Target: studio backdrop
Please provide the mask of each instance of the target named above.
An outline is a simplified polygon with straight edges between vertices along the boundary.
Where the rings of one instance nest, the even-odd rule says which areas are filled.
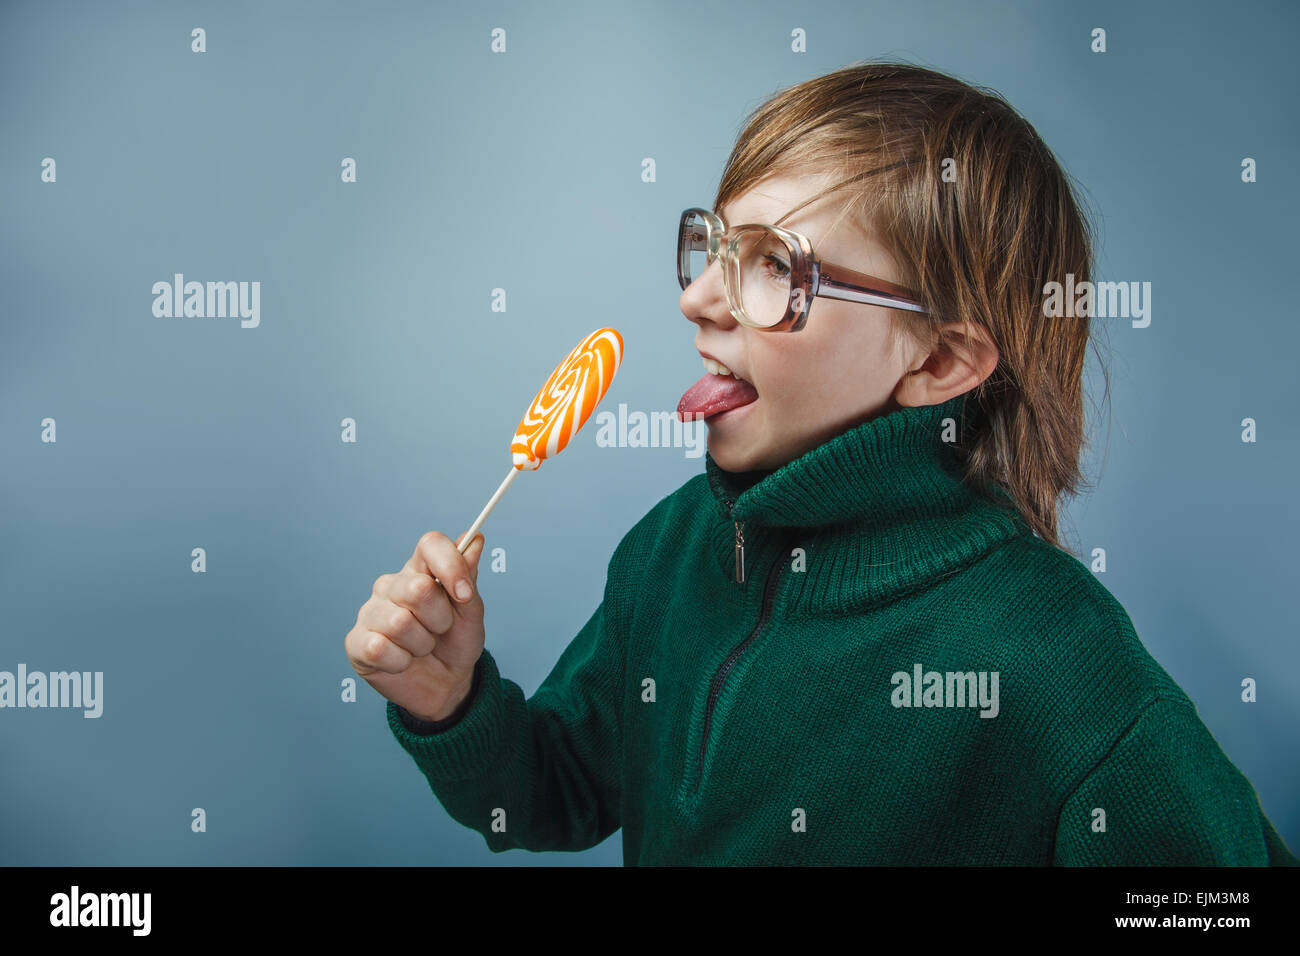
[[[513,429],[550,370],[590,331],[612,326],[626,343],[621,369],[598,411],[563,454],[520,476],[487,520],[480,577],[488,644],[504,675],[531,695],[600,601],[612,549],[652,505],[704,469],[705,425],[658,429],[701,369],[670,254],[682,209],[708,205],[744,117],[773,91],[863,59],[901,58],[999,91],[1035,126],[1077,184],[1098,229],[1097,276],[1134,290],[1127,313],[1097,319],[1088,370],[1089,492],[1067,504],[1063,526],[1078,555],[1127,609],[1144,644],[1187,693],[1290,847],[1300,847],[1300,661],[1294,579],[1300,427],[1293,402],[1300,335],[1290,292],[1298,208],[1293,4],[994,2],[312,3],[11,2],[0,5],[0,461],[0,666],[11,692],[0,712],[0,864],[620,864],[619,836],[579,854],[490,853],[481,836],[450,819],[387,726],[383,699],[351,670],[343,642],[377,576],[400,569],[426,530],[460,536],[507,472]]]

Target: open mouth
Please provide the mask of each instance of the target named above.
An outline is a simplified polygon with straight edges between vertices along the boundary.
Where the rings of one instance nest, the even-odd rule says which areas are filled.
[[[706,418],[753,403],[758,397],[757,391],[752,384],[739,378],[715,361],[705,358],[705,367],[710,370],[695,383],[682,396],[676,409],[680,420]]]

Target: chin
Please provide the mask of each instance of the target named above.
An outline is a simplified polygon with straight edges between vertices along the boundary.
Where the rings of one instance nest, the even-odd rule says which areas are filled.
[[[739,456],[730,450],[725,450],[718,446],[721,444],[710,440],[707,445],[709,454],[720,467],[727,471],[736,472],[747,470],[743,455]]]
[[[761,456],[750,451],[737,452],[733,449],[726,449],[716,446],[710,441],[709,453],[720,467],[728,472],[741,473],[760,469],[765,467],[760,459]]]

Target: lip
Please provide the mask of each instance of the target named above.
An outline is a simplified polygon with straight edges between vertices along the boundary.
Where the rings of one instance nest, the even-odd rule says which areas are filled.
[[[731,364],[701,349],[697,349],[702,358],[707,358],[720,364],[732,371],[734,376],[735,368]],[[748,382],[753,385],[749,380],[735,374],[735,377],[742,381]]]

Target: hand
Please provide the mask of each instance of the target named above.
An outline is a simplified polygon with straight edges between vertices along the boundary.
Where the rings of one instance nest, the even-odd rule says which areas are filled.
[[[486,542],[480,533],[462,556],[457,544],[441,532],[431,531],[422,536],[411,557],[398,572],[377,577],[370,596],[358,612],[356,625],[347,633],[344,646],[354,670],[377,691],[421,720],[439,721],[451,715],[470,693],[475,664],[485,647],[484,606],[477,588],[478,562]],[[462,598],[454,589],[463,583],[469,587],[469,595]]]

